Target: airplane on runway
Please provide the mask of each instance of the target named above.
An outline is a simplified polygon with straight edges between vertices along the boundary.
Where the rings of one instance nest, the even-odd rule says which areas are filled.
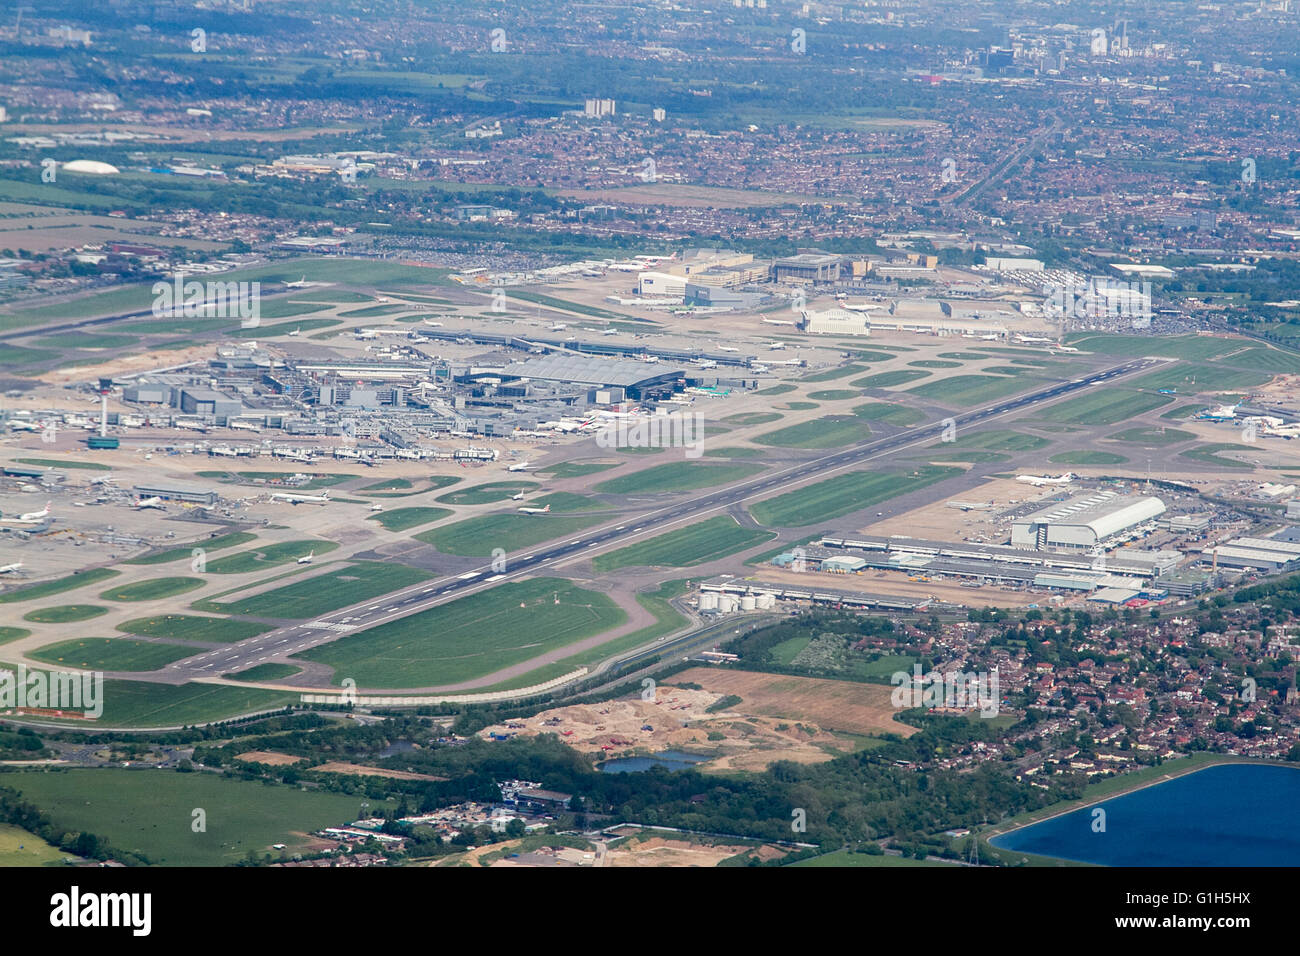
[[[523,500],[526,495],[522,491],[512,497],[511,500]]]
[[[376,503],[371,505],[370,510],[372,512],[382,512],[383,507],[380,503]]]
[[[14,518],[4,519],[0,519],[0,522],[15,524],[36,524],[40,523],[50,516],[50,501],[46,505],[42,510],[38,511],[21,514]]]
[[[292,331],[287,334],[292,337],[298,336],[300,333],[300,327],[297,327]]]
[[[302,503],[315,503],[322,504],[329,503],[328,490],[319,495],[307,495],[288,493],[273,493],[270,500],[277,501],[283,501],[296,505]]]
[[[166,510],[162,498],[157,496],[153,497],[139,499],[134,506],[135,510],[153,509],[160,510]]]
[[[1016,480],[1020,482],[1029,484],[1039,487],[1050,485],[1056,485],[1067,484],[1075,480],[1078,476],[1072,473],[1066,473],[1058,477],[1027,475],[1017,475]]]
[[[532,463],[528,461],[510,465],[507,469],[508,472],[524,472]]]
[[[285,283],[287,288],[295,289],[308,287],[314,284],[309,282],[305,279],[305,274],[297,281],[290,281]]]
[[[298,558],[296,562],[298,564],[308,564],[312,563],[314,556],[314,548],[308,555]]]
[[[0,574],[19,573],[23,567],[23,562],[18,562],[2,566],[0,566]]]
[[[519,513],[529,515],[548,514],[551,509],[549,504],[542,508],[522,507],[518,509]]]

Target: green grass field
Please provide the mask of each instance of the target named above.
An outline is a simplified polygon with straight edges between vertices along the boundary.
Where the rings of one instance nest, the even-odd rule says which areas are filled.
[[[833,368],[803,376],[800,381],[808,383],[817,383],[829,381],[867,371],[867,366],[850,364],[844,366]]]
[[[950,368],[959,368],[963,363],[959,361],[948,361],[940,359],[927,359],[912,361],[907,363],[908,366],[919,368],[937,369]]]
[[[897,403],[877,402],[871,402],[852,408],[853,414],[868,421],[878,421],[893,425],[902,426],[915,424],[924,420],[925,416],[923,412]]]
[[[1108,440],[1148,445],[1163,445],[1174,444],[1194,439],[1196,437],[1193,433],[1173,428],[1131,428],[1109,436]]]
[[[860,391],[853,389],[831,389],[811,392],[808,396],[811,399],[817,401],[842,401],[860,397]]]
[[[627,614],[606,595],[582,589],[561,578],[541,578],[507,584],[339,639],[293,656],[322,663],[335,668],[335,684],[350,676],[361,688],[409,688],[445,685],[468,681],[624,624]]]
[[[783,383],[758,390],[756,394],[765,395],[781,395],[797,390],[797,386],[791,384]]]
[[[65,605],[32,610],[23,616],[23,620],[40,623],[68,623],[86,620],[99,616],[108,612],[108,608],[95,605]]]
[[[1077,450],[1058,454],[1049,458],[1049,462],[1059,464],[1092,465],[1106,465],[1127,463],[1129,459],[1121,455],[1108,452],[1092,450]]]
[[[69,575],[62,578],[18,588],[0,593],[0,604],[19,602],[47,597],[107,580],[121,574],[116,570],[105,568],[96,568]]]
[[[195,647],[135,640],[128,638],[85,638],[54,643],[28,653],[29,658],[50,664],[105,671],[150,671],[196,653]]]
[[[1259,449],[1244,445],[1228,443],[1213,443],[1193,447],[1180,453],[1180,457],[1233,470],[1254,470],[1254,465],[1243,461],[1222,457],[1219,452],[1232,451],[1246,453],[1257,457],[1260,453]]]
[[[179,577],[164,577],[151,579],[115,587],[101,593],[100,597],[106,600],[130,602],[155,600],[185,593],[202,587],[206,583],[202,578]]]
[[[239,672],[225,676],[235,680],[250,682],[274,682],[301,672],[301,668],[288,664],[270,662],[257,665]]]
[[[571,535],[607,519],[597,515],[527,515],[513,513],[478,516],[416,534],[415,538],[434,547],[445,554],[469,556],[490,556],[495,548],[501,548],[509,552],[524,550],[552,539]]]
[[[1066,400],[1039,412],[1037,416],[1049,421],[1087,425],[1109,425],[1124,421],[1168,404],[1174,400],[1172,396],[1137,392],[1119,388],[1109,388],[1089,394]]]
[[[1123,356],[1147,355],[1197,360],[1205,360],[1238,349],[1243,344],[1241,340],[1228,340],[1211,336],[1146,336],[1139,338],[1127,335],[1085,333],[1067,335],[1067,344],[1078,347],[1084,351]]]
[[[428,580],[432,574],[395,562],[356,562],[323,574],[299,580],[288,585],[224,603],[210,603],[211,609],[220,613],[279,619],[303,619],[313,617]]]
[[[687,567],[699,564],[740,551],[775,537],[775,533],[741,526],[730,515],[720,515],[672,532],[657,536],[597,557],[592,562],[595,570],[605,572],[632,566],[654,566]]]
[[[1250,371],[1232,368],[1219,364],[1208,365],[1177,362],[1151,373],[1125,382],[1130,387],[1148,389],[1175,389],[1184,394],[1190,394],[1236,388],[1250,388],[1267,382],[1271,376],[1257,371]]]
[[[312,553],[318,557],[337,549],[336,543],[319,539],[305,539],[272,544],[226,556],[207,563],[206,572],[224,574],[245,573],[283,565]]]
[[[36,466],[54,468],[62,468],[105,471],[111,471],[110,466],[99,463],[79,461],[71,459],[60,460],[39,458],[16,458],[15,462]]]
[[[767,412],[750,412],[728,416],[722,420],[729,423],[741,426],[758,425],[780,420],[783,416],[779,413]]]
[[[156,552],[131,559],[124,563],[135,565],[152,565],[192,558],[194,549],[198,548],[207,552],[244,544],[256,539],[256,535],[248,532],[237,532],[195,542],[191,545]]]
[[[117,631],[138,636],[190,641],[229,643],[244,640],[273,629],[272,625],[253,622],[235,621],[217,617],[206,617],[190,615],[168,614],[158,616],[134,619],[117,626]]]
[[[705,457],[712,458],[750,458],[763,456],[766,452],[762,449],[740,446],[729,446],[721,448],[712,449],[705,452]]]
[[[723,486],[743,479],[763,470],[761,465],[740,463],[727,465],[698,462],[677,461],[644,469],[602,482],[593,488],[596,493],[619,495],[642,493],[665,493]]]
[[[964,374],[933,381],[908,389],[909,393],[951,405],[976,405],[996,400],[1031,388],[1033,383],[1019,378],[972,374]]]
[[[563,462],[549,468],[544,469],[540,472],[547,475],[556,480],[585,476],[601,472],[617,466],[616,464],[608,463]]]
[[[870,375],[851,381],[849,385],[859,388],[887,388],[905,384],[928,377],[933,373],[912,369],[899,369]]]
[[[999,451],[1027,451],[1040,449],[1052,444],[1051,440],[1043,437],[1014,431],[994,429],[980,431],[959,436],[956,441],[936,444],[934,448],[977,449]]]
[[[764,525],[779,527],[798,527],[842,516],[963,473],[962,468],[926,465],[907,473],[894,473],[853,471],[756,503],[749,509],[754,518]]]
[[[830,853],[798,861],[790,865],[794,867],[848,867],[853,868],[864,867],[879,868],[934,867],[955,867],[955,865],[926,860],[917,860],[913,858],[886,854],[878,855],[851,852],[845,848]]]
[[[513,480],[500,482],[488,483],[465,488],[439,496],[436,500],[441,503],[457,505],[473,505],[496,502],[508,499],[520,492],[528,492],[540,487],[539,483],[531,480]]]
[[[376,521],[388,531],[404,531],[437,520],[453,513],[452,509],[429,507],[408,507],[395,509],[371,515],[368,520]]]
[[[0,824],[0,868],[11,867],[26,867],[62,865],[65,859],[76,859],[70,855],[61,851],[30,832],[10,824]]]
[[[0,626],[0,644],[8,643],[30,635],[31,631],[23,628],[10,626]]]
[[[566,513],[592,511],[607,509],[611,506],[593,497],[570,492],[554,492],[529,500],[528,505],[534,507],[550,507],[553,513]]]
[[[281,855],[270,846],[283,842],[291,853],[307,844],[309,832],[355,820],[359,812],[358,797],[236,780],[209,773],[181,773],[171,770],[103,768],[8,775],[5,782],[48,813],[58,826],[71,830],[92,832],[108,840],[111,846],[143,855],[153,864],[176,866],[223,866],[243,861],[251,851],[259,859],[268,852],[277,860]],[[205,832],[193,832],[193,809],[205,810]]]
[[[752,440],[758,444],[780,447],[807,448],[827,448],[851,445],[866,441],[871,435],[870,428],[858,417],[825,417],[789,426],[759,435]]]

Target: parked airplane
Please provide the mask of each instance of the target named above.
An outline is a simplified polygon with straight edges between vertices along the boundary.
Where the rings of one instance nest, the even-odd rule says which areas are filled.
[[[771,350],[783,350],[785,347],[785,343],[781,341],[772,341],[766,346]]]
[[[154,496],[149,498],[142,498],[137,501],[133,507],[137,510],[152,509],[165,510],[165,506],[161,497]]]
[[[1066,473],[1057,477],[1029,475],[1017,475],[1016,480],[1020,482],[1029,484],[1039,487],[1047,485],[1054,485],[1067,484],[1075,480],[1078,476],[1072,473]]]
[[[50,501],[46,505],[42,510],[33,512],[20,514],[16,518],[4,519],[0,519],[6,523],[21,524],[36,524],[41,522],[50,516]]]
[[[314,555],[314,548],[308,555],[298,558],[296,562],[298,564],[308,564],[312,563]]]
[[[19,420],[9,420],[8,425],[11,430],[19,430],[33,432],[41,430],[42,426],[37,423],[32,423]]]
[[[91,485],[99,485],[111,483],[116,480],[113,475],[109,474],[101,477],[92,478],[89,483]]]
[[[510,472],[524,472],[532,463],[528,461],[523,461],[525,462],[518,463],[508,466],[507,471]]]
[[[601,331],[601,335],[610,335],[619,334],[619,330],[615,328],[607,328]]]
[[[14,573],[20,571],[23,567],[23,563],[22,561],[2,566],[0,566],[0,574]]]
[[[740,350],[735,347],[723,346],[718,346],[720,351],[729,352],[737,352]]]
[[[273,501],[283,501],[296,505],[302,503],[317,503],[322,504],[329,503],[328,492],[326,491],[319,495],[307,495],[288,493],[274,493],[271,497]]]
[[[550,506],[549,504],[542,508],[526,507],[522,507],[518,509],[518,513],[529,515],[546,514],[550,512]]]
[[[372,512],[382,512],[383,508],[381,504],[376,503],[371,505],[370,510]]]

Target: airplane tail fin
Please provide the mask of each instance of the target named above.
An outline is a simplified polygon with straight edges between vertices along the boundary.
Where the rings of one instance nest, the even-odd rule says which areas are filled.
[[[551,509],[551,506],[552,505],[548,504],[542,509],[543,513],[549,513]]]

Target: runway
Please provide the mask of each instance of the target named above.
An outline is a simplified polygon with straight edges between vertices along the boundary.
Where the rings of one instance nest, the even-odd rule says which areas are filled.
[[[295,624],[167,665],[158,671],[130,675],[132,679],[174,683],[219,676],[261,663],[284,660],[291,654],[370,628],[565,562],[576,557],[598,554],[610,545],[624,546],[642,536],[662,534],[676,526],[738,505],[771,492],[777,485],[792,489],[809,478],[820,478],[940,437],[946,428],[976,425],[1106,383],[1169,361],[1162,358],[1142,358],[972,411],[861,444],[769,474],[705,492],[697,497],[629,517],[611,518],[619,525],[594,529],[565,542],[540,546],[523,554],[506,556],[505,570],[495,570],[491,564],[419,585],[327,614],[316,620]]]

